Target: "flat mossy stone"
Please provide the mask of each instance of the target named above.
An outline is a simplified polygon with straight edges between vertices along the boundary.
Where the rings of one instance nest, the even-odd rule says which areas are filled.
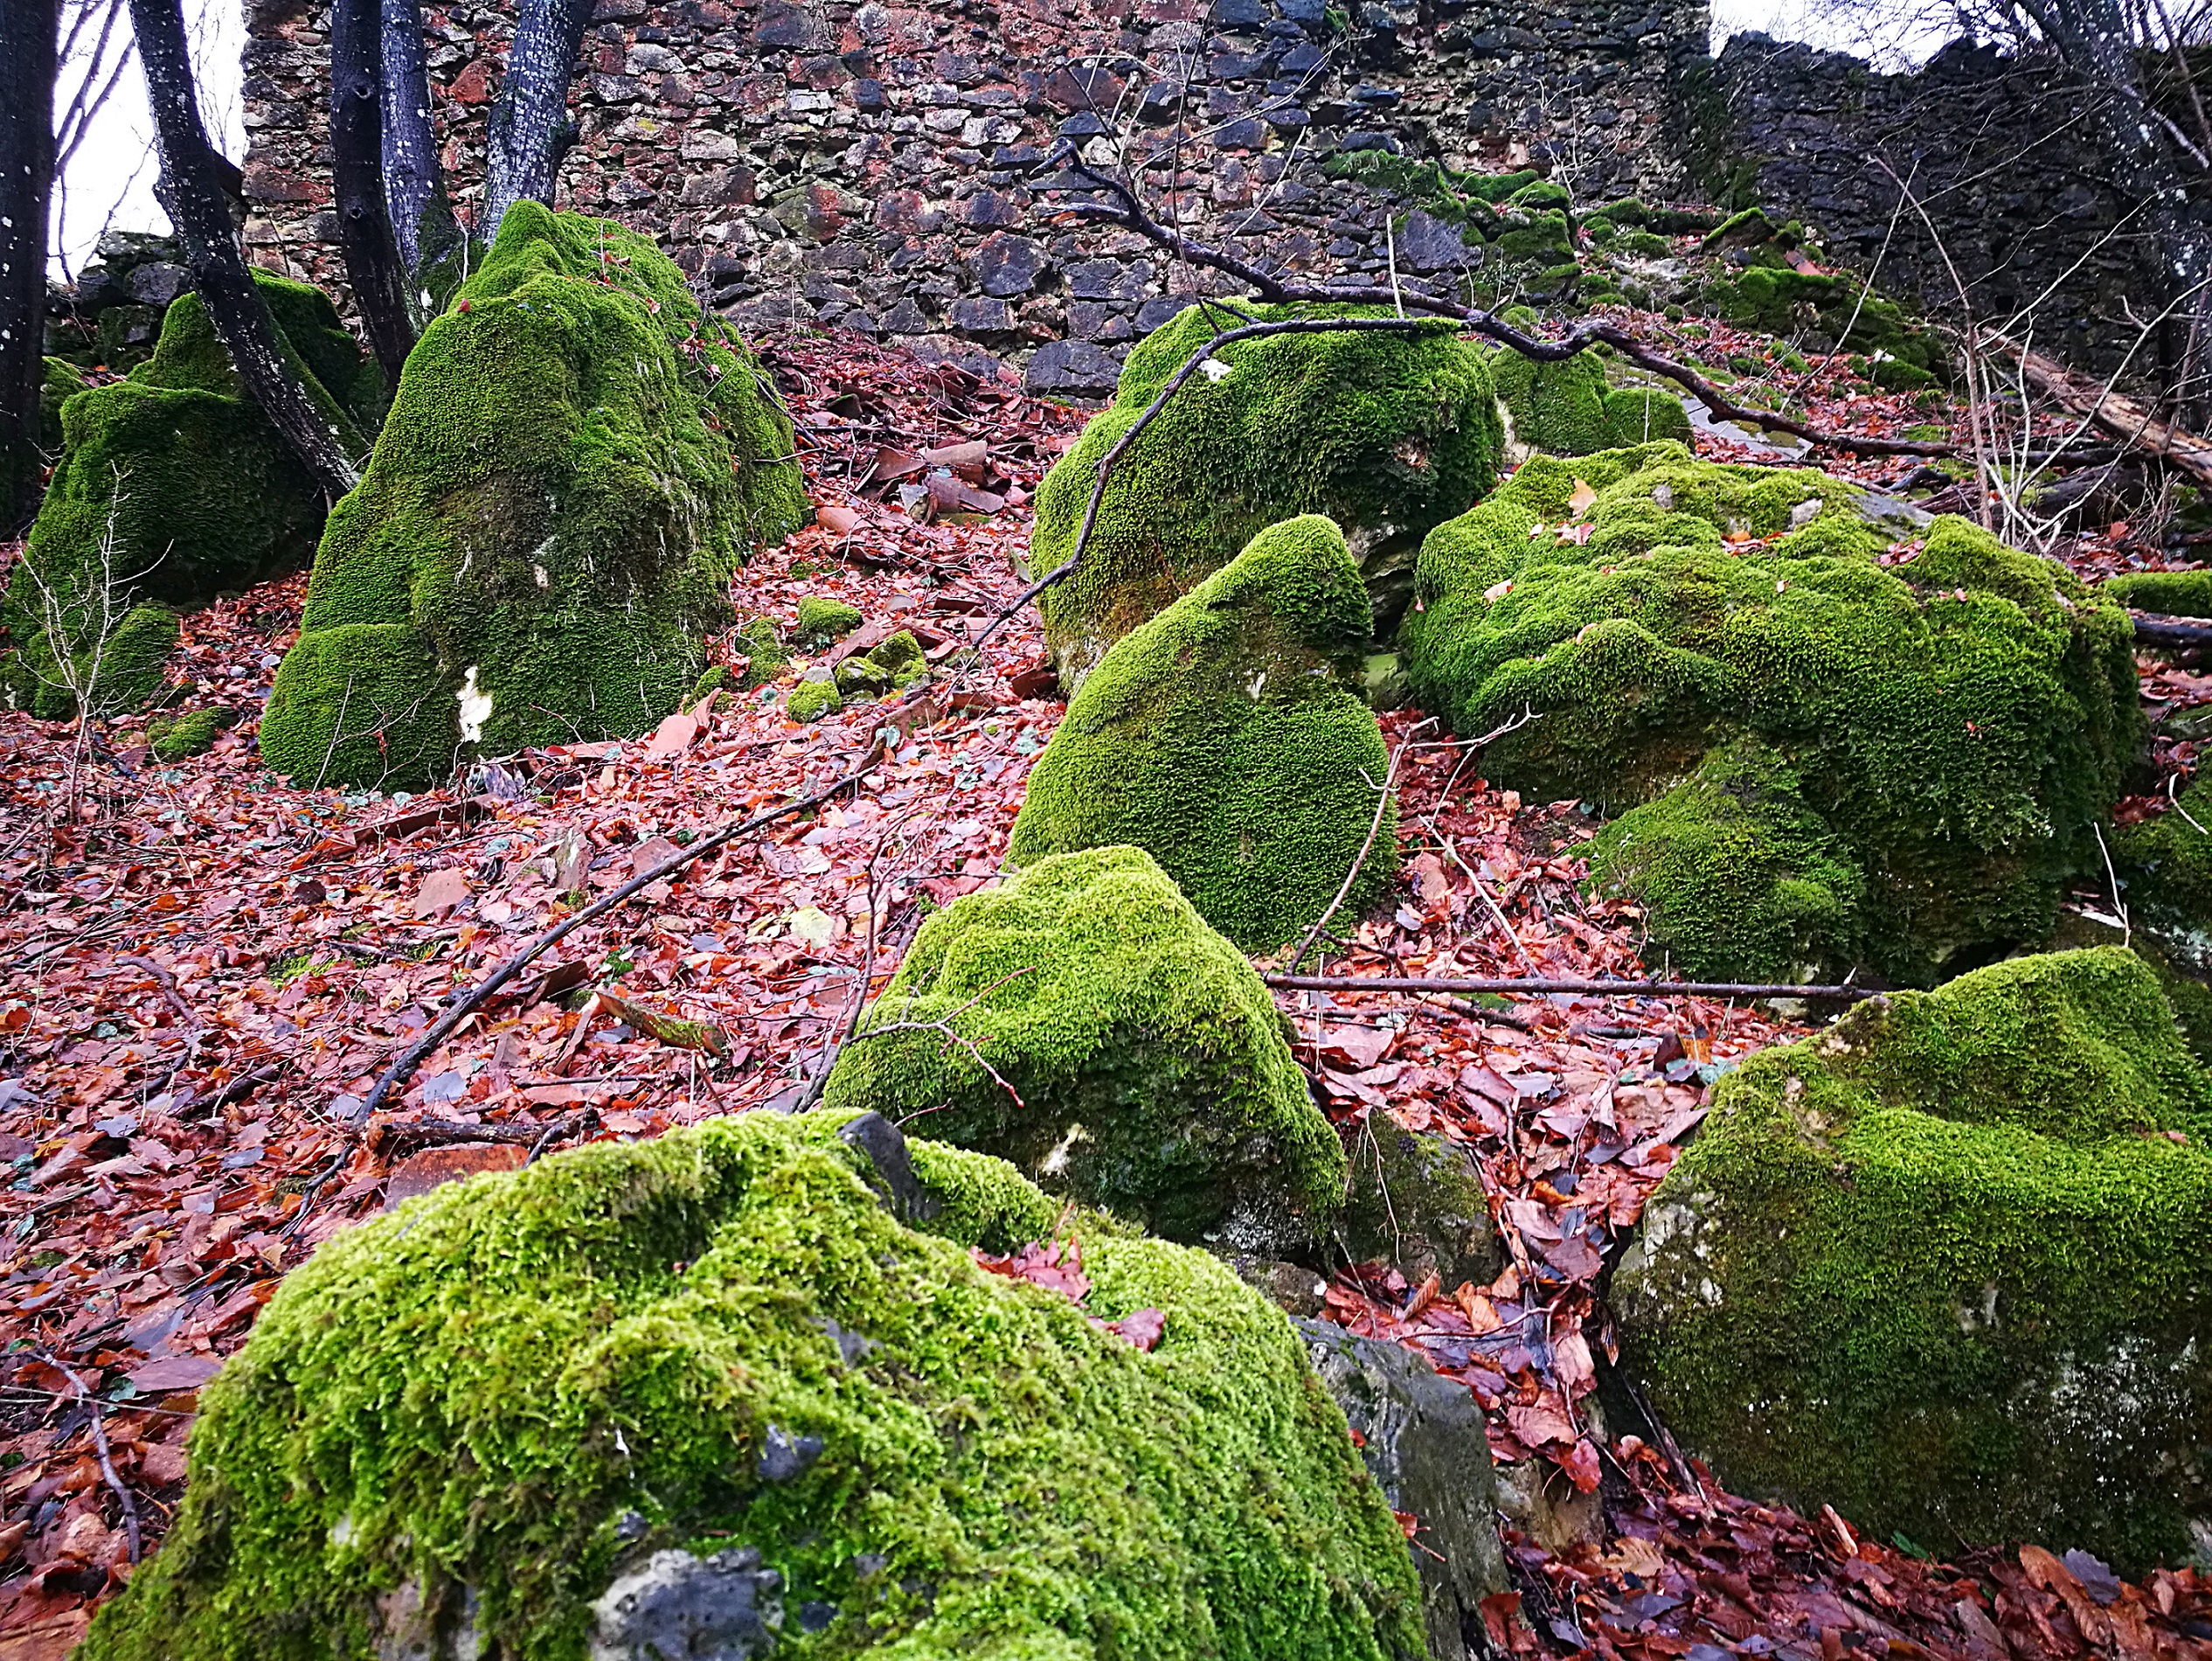
[[[1406,601],[1411,559],[1423,532],[1487,494],[1502,461],[1502,434],[1486,351],[1444,327],[1418,334],[1339,331],[1258,337],[1221,348],[1211,370],[1189,379],[1114,466],[1079,568],[1040,600],[1048,647],[1064,683],[1073,691],[1113,643],[1231,561],[1265,526],[1302,514],[1327,514],[1342,528],[1371,593],[1376,626],[1387,634]],[[1186,309],[1134,346],[1125,363],[1113,403],[1086,425],[1078,444],[1049,472],[1037,494],[1029,563],[1033,577],[1059,567],[1073,552],[1101,457],[1124,436],[1187,358],[1217,334],[1250,321],[1387,314],[1381,311],[1218,303]]]
[[[324,493],[239,381],[196,292],[168,307],[153,354],[120,381],[69,391],[58,402],[61,451],[0,615],[17,652],[0,666],[0,689],[13,705],[53,719],[72,714],[74,702],[56,653],[87,664],[104,622],[110,631],[139,603],[188,609],[308,564],[325,520]],[[254,282],[275,323],[280,349],[344,450],[364,456],[383,401],[376,367],[343,330],[328,297],[310,286],[257,271]],[[112,678],[94,699],[105,714],[133,706],[123,680]],[[47,395],[66,392],[67,379],[49,363]],[[150,692],[159,678],[134,677],[128,691]],[[46,638],[58,618],[66,643]]]
[[[1414,1661],[1424,1654],[1418,1584],[1405,1541],[1290,1324],[1210,1256],[1073,1216],[1086,1301],[987,1270],[969,1248],[1007,1252],[1051,1230],[1061,1208],[1002,1164],[822,1112],[794,1120],[763,1112],[718,1119],[645,1143],[600,1143],[441,1188],[329,1241],[278,1289],[247,1342],[201,1393],[185,1497],[169,1539],[95,1619],[83,1661],[480,1652],[534,1661],[688,1655],[1082,1658],[1098,1656]],[[1149,1352],[1098,1324],[1150,1310],[1163,1325]]]
[[[1642,1231],[1611,1284],[1627,1367],[1688,1449],[1704,1457],[1730,1492],[1779,1498],[1807,1513],[1829,1504],[1871,1538],[1900,1532],[1938,1553],[2024,1539],[2079,1546],[2133,1573],[2191,1555],[2212,1512],[2212,1077],[2188,1054],[2152,969],[2130,953],[2111,949],[2022,957],[1968,974],[1931,993],[1903,993],[1860,1005],[1824,1036],[1758,1054],[1719,1081],[1704,1126],[1647,1206]]]
[[[760,387],[752,355],[718,333],[689,293],[683,273],[646,238],[620,226],[524,202],[506,214],[492,247],[413,351],[363,482],[334,509],[317,551],[299,643],[279,670],[260,733],[263,755],[274,772],[333,784],[421,788],[471,755],[645,733],[676,707],[704,664],[706,636],[729,622],[728,578],[752,550],[794,529],[807,511],[786,418]],[[346,655],[319,643],[338,630],[399,629],[414,643],[386,642],[366,688]]]
[[[1397,865],[1395,808],[1377,794],[1390,762],[1375,714],[1358,694],[1369,631],[1369,597],[1336,525],[1313,515],[1264,529],[1234,560],[1113,644],[1078,691],[1030,774],[1006,856],[1015,867],[1085,848],[1127,844],[1148,851],[1208,921],[1247,950],[1282,947],[1318,921],[1358,861],[1360,872],[1340,913],[1348,925],[1387,888]]]
[[[1536,717],[1484,750],[1485,774],[1532,800],[1582,799],[1614,816],[1668,795],[1717,747],[1756,738],[1787,763],[1797,796],[1865,881],[1855,938],[1860,963],[1896,981],[1922,983],[1964,963],[2049,939],[2064,883],[2102,865],[2094,827],[2108,814],[2143,734],[2126,616],[2059,565],[2008,547],[1961,518],[1934,519],[1916,557],[1883,565],[1894,533],[1886,505],[1819,471],[1702,463],[1669,442],[1561,461],[1535,457],[1490,499],[1426,539],[1400,657],[1415,702],[1474,737],[1533,712]],[[1771,941],[1732,959],[1725,935],[1701,960],[1743,979]],[[1572,504],[1584,483],[1596,495],[1581,512]]]
[[[205,753],[211,747],[217,736],[237,722],[237,712],[226,709],[202,708],[171,718],[156,716],[148,723],[147,736],[152,753],[163,761],[173,762]]]
[[[2098,589],[2101,594],[2129,608],[2154,614],[2195,617],[2212,617],[2212,568],[2181,571],[2132,573],[2108,579]]]
[[[866,1011],[825,1087],[825,1105],[900,1116],[927,1111],[933,1136],[1009,1160],[1044,1187],[1129,1218],[1168,1238],[1275,1256],[1310,1246],[1341,1205],[1347,1165],[1338,1138],[1313,1102],[1268,991],[1237,949],[1210,928],[1148,854],[1134,847],[1108,847],[1045,858],[993,889],[965,896],[926,921],[890,986]]]

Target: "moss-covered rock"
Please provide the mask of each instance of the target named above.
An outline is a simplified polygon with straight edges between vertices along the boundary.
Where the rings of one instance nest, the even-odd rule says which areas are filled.
[[[49,717],[67,717],[76,702],[60,659],[86,664],[103,629],[112,633],[138,603],[186,609],[307,563],[325,520],[322,492],[239,380],[196,293],[186,294],[167,309],[154,354],[121,381],[67,393],[58,403],[63,449],[0,615],[16,653],[0,667],[0,687],[12,704]],[[280,346],[344,448],[363,455],[382,406],[381,379],[319,290],[262,272],[254,280],[276,325]],[[92,695],[102,714],[127,708],[158,685],[158,676],[109,680]],[[50,361],[46,394],[64,393],[70,370]],[[136,625],[141,648],[163,626],[151,618]],[[57,620],[64,639],[47,638]]]
[[[282,1288],[200,1403],[185,1503],[168,1541],[94,1623],[85,1661],[481,1653],[540,1661],[600,1656],[956,1657],[1419,1658],[1420,1594],[1404,1540],[1289,1323],[1206,1254],[1076,1222],[1088,1301],[986,1271],[967,1248],[1007,1249],[1051,1227],[1057,1206],[998,1163],[923,1142],[904,1143],[915,1206],[834,1115],[722,1118],[648,1144],[601,1144],[444,1188],[326,1243]],[[1150,1352],[1093,1324],[1153,1309],[1165,1320]]]
[[[837,664],[833,676],[839,692],[846,697],[873,698],[908,685],[927,673],[928,667],[923,648],[911,630],[898,630],[863,655],[847,658]]]
[[[1343,914],[1351,920],[1386,888],[1396,865],[1394,803],[1375,822],[1389,758],[1375,715],[1357,693],[1370,626],[1368,594],[1335,524],[1311,515],[1263,530],[1236,559],[1113,645],[1076,695],[1032,771],[1007,853],[1015,866],[1085,848],[1128,844],[1148,851],[1209,922],[1249,950],[1282,947],[1321,917],[1374,833]]]
[[[1428,538],[1402,658],[1417,701],[1474,735],[1533,708],[1541,717],[1485,751],[1486,773],[1538,800],[1578,796],[1615,815],[1668,796],[1719,747],[1755,737],[1786,766],[1749,795],[1693,785],[1611,843],[1615,873],[1642,872],[1631,892],[1676,919],[1665,942],[1679,960],[1743,971],[1827,939],[1831,969],[1862,964],[1898,980],[1924,980],[1970,954],[2048,939],[2063,880],[2102,864],[2092,826],[2108,812],[2142,734],[2125,617],[2058,566],[2007,547],[1963,519],[1934,520],[1917,558],[1884,566],[1890,536],[1855,488],[1813,471],[1704,464],[1668,443],[1559,462],[1532,459],[1489,501]],[[1760,930],[1740,934],[1724,903],[1748,880],[1768,894]],[[1723,824],[1692,836],[1683,815],[1700,805],[1727,808]],[[1745,863],[1699,872],[1701,837]],[[1851,892],[1851,866],[1864,882],[1855,922],[1830,909]],[[1580,480],[1597,492],[1583,516],[1570,504]]]
[[[1611,434],[1605,402],[1607,388],[1602,360],[1588,350],[1557,362],[1537,362],[1508,348],[1496,352],[1492,363],[1499,395],[1510,416],[1509,442],[1523,449],[1578,457],[1611,447]],[[1508,320],[1534,323],[1533,314],[1508,313]]]
[[[1352,1262],[1387,1262],[1415,1286],[1434,1273],[1447,1297],[1463,1282],[1487,1286],[1506,1265],[1481,1181],[1468,1150],[1436,1133],[1406,1131],[1382,1115],[1371,1115],[1350,1143],[1348,1197],[1335,1234]]]
[[[820,681],[806,680],[794,687],[787,700],[786,712],[790,719],[800,722],[812,722],[842,712],[843,705],[839,688],[833,678]]]
[[[794,639],[815,650],[833,643],[858,628],[863,618],[859,609],[833,597],[809,594],[800,598],[793,636]]]
[[[2187,1053],[2153,973],[2132,955],[2111,949],[2031,956],[1974,972],[1929,994],[1906,993],[1858,1007],[1825,1037],[1758,1054],[1716,1086],[1712,1115],[1647,1209],[1643,1232],[1612,1283],[1628,1364],[1671,1427],[1737,1492],[1779,1495],[1807,1511],[1828,1503],[1879,1537],[1896,1529],[1936,1551],[2024,1538],[2076,1544],[2136,1569],[2192,1551],[2191,1525],[2212,1516],[2212,1080]]]
[[[1661,389],[1646,386],[1609,388],[1605,396],[1605,419],[1608,434],[1607,448],[1632,448],[1651,442],[1670,441],[1688,444],[1692,435],[1691,421],[1680,398]]]
[[[334,510],[316,557],[299,643],[279,671],[261,729],[263,754],[277,772],[333,783],[419,786],[449,771],[458,755],[642,733],[675,708],[703,666],[704,635],[728,620],[727,578],[752,547],[794,528],[805,511],[787,420],[760,390],[751,357],[712,330],[673,263],[635,232],[525,203],[506,215],[494,246],[413,351],[364,482]],[[378,632],[371,668],[340,643]]]
[[[1899,390],[1934,384],[1949,377],[1948,360],[1938,338],[1912,321],[1896,302],[1868,291],[1856,277],[1798,271],[1778,258],[1775,266],[1758,265],[1708,283],[1702,296],[1705,309],[1733,324],[1784,338],[1816,330],[1833,350],[1867,353],[1876,368],[1891,364],[1912,375],[1896,377]]]
[[[995,889],[966,896],[926,921],[892,983],[868,1010],[827,1081],[828,1106],[875,1110],[891,1119],[926,1110],[933,1136],[1009,1159],[1043,1185],[1129,1217],[1168,1237],[1273,1254],[1307,1245],[1341,1205],[1346,1169],[1342,1146],[1312,1102],[1269,994],[1238,951],[1208,926],[1146,852],[1114,846],[1046,858]]]
[[[1074,689],[1112,643],[1232,559],[1260,529],[1297,514],[1326,513],[1342,525],[1372,594],[1376,625],[1387,634],[1405,603],[1412,559],[1423,532],[1482,497],[1494,483],[1503,440],[1485,352],[1444,327],[1418,335],[1356,331],[1264,337],[1223,349],[1220,372],[1206,372],[1187,383],[1114,467],[1080,568],[1041,600],[1048,643],[1064,684]],[[1072,553],[1101,458],[1123,435],[1193,351],[1242,321],[1332,315],[1312,307],[1190,307],[1136,345],[1125,364],[1113,404],[1087,424],[1078,445],[1049,473],[1039,491],[1029,560],[1035,576],[1058,567]]]
[[[2111,848],[2132,921],[2152,933],[2176,964],[2200,976],[2212,976],[2212,775],[2201,769],[2196,780],[2164,814],[2113,831]]]
[[[211,747],[216,737],[236,723],[237,712],[226,709],[204,708],[188,712],[173,718],[156,715],[147,725],[147,739],[153,754],[161,761],[172,762],[205,753]]]
[[[773,620],[764,616],[751,617],[736,633],[736,644],[747,658],[747,666],[740,683],[741,690],[752,691],[780,678],[788,666],[792,653],[780,639]]]
[[[2155,614],[2197,617],[2212,616],[2212,568],[2181,571],[2132,573],[2108,579],[2100,587],[2100,594],[2127,608]]]

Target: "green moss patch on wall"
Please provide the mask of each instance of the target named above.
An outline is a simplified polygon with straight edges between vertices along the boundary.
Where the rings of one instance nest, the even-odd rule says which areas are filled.
[[[2212,1512],[2212,1312],[2205,1268],[2212,1240],[2212,1081],[2187,1052],[2152,970],[2127,952],[2105,949],[2025,957],[1857,1008],[1826,1036],[1760,1053],[1721,1081],[1706,1125],[1647,1208],[1644,1232],[1612,1282],[1629,1365],[1672,1428],[1736,1492],[1779,1495],[1807,1512],[1827,1503],[1877,1537],[1896,1530],[1938,1552],[2026,1538],[2078,1545],[2136,1571],[2190,1553],[2190,1522]]]

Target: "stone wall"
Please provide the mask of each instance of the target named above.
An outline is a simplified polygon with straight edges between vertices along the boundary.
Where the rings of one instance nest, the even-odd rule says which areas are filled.
[[[2012,59],[1960,42],[1912,74],[1878,74],[1855,59],[1755,36],[1738,36],[1688,88],[1689,155],[1707,158],[1700,184],[1728,206],[1762,205],[1777,222],[1794,216],[1818,231],[1829,254],[1875,276],[1883,289],[1935,314],[1956,316],[1963,307],[1952,267],[1965,279],[1966,304],[1986,324],[2021,317],[2012,328],[2069,360],[2110,370],[2139,338],[2126,309],[2154,310],[2152,254],[2138,226],[2125,225],[2130,205],[2111,184],[2091,126],[2091,94],[2046,59]],[[1902,199],[1898,180],[1908,180],[1942,241]],[[2137,353],[2137,367],[2147,367],[2153,344]]]
[[[1491,170],[1536,162],[1591,193],[1666,193],[1678,184],[1677,82],[1704,54],[1707,14],[1695,0],[936,0],[926,8],[846,0],[600,0],[574,92],[580,142],[562,169],[559,205],[610,215],[655,233],[715,304],[755,326],[797,317],[846,325],[988,369],[995,361],[1028,360],[1033,386],[1080,393],[1110,386],[1120,350],[1198,281],[1127,234],[1057,223],[1037,183],[1046,156],[1065,137],[1097,157],[1148,156],[1148,189],[1188,232],[1314,275],[1383,271],[1385,203],[1324,171],[1336,152],[1376,148]],[[248,241],[255,259],[328,283],[337,278],[324,103],[328,55],[324,0],[252,0],[246,59]],[[429,14],[434,101],[463,212],[481,176],[482,135],[512,7],[458,4]]]

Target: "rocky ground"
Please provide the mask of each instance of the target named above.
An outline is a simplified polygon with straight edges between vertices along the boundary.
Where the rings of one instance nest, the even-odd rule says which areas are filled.
[[[925,909],[993,880],[1033,760],[1063,713],[1029,615],[995,631],[981,661],[912,697],[794,726],[773,694],[724,692],[645,740],[537,749],[416,797],[286,789],[260,765],[254,719],[298,620],[305,579],[295,577],[188,617],[178,659],[187,704],[236,716],[207,754],[164,763],[132,725],[85,731],[0,715],[0,1150],[15,1176],[0,1195],[0,1661],[60,1655],[162,1533],[179,1495],[196,1391],[244,1339],[283,1274],[336,1230],[447,1178],[804,1095],[863,996],[892,969]],[[1343,1266],[1319,1300],[1328,1319],[1413,1345],[1479,1398],[1517,1499],[1508,1551],[1518,1589],[1485,1608],[1494,1643],[1518,1654],[1898,1656],[2212,1656],[2212,1588],[2186,1570],[2127,1585],[2061,1540],[1937,1565],[1909,1540],[1864,1540],[1833,1511],[1810,1519],[1723,1494],[1650,1423],[1606,1421],[1595,1403],[1597,1370],[1613,1340],[1595,1284],[1726,1067],[1821,1018],[1692,998],[1551,997],[1474,1008],[1378,994],[1279,993],[1305,1063],[1356,1151],[1392,1125],[1443,1133],[1476,1155],[1508,1253],[1489,1284],[1409,1283]],[[767,354],[797,421],[818,522],[742,573],[738,613],[790,623],[801,594],[829,594],[950,653],[1020,592],[1028,498],[1083,414],[843,336],[778,342]],[[1401,753],[1401,876],[1392,903],[1327,942],[1328,974],[1587,976],[1640,974],[1638,918],[1581,895],[1578,803],[1523,802],[1482,779],[1480,756],[1404,710],[1383,723]],[[351,1119],[378,1072],[462,992],[588,893],[609,889],[717,826],[824,786],[875,755],[872,767],[836,805],[732,844],[568,937],[455,1033],[364,1124]],[[1714,326],[1695,339],[1649,314],[1640,323],[1715,368],[1755,358],[1807,420],[1892,434],[1932,418],[1909,397],[1843,393],[1828,365],[1786,368],[1767,339]],[[2059,546],[2086,575],[2167,562],[2149,524],[2105,523]],[[2212,682],[2146,661],[2146,693],[2164,705],[2212,702]],[[1780,460],[1752,435],[1719,427],[1697,439],[1712,459]],[[1825,457],[1833,472],[1894,487],[1914,464]]]

